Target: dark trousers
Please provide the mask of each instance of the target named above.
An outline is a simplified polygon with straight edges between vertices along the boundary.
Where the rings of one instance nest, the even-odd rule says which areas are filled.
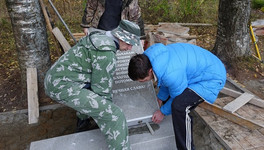
[[[184,90],[182,94],[176,97],[173,101],[171,106],[172,108],[172,117],[174,130],[176,143],[177,147],[178,150],[194,150],[193,138],[192,133],[192,118],[189,113],[190,113],[190,111],[197,107],[200,103],[204,101],[201,97],[191,90],[187,88],[187,89]]]

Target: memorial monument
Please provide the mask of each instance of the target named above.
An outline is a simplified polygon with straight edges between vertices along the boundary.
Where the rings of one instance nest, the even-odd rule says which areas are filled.
[[[158,109],[158,105],[155,91],[153,85],[152,81],[147,82],[143,83],[131,80],[128,75],[128,65],[131,57],[137,53],[143,53],[143,49],[138,46],[134,46],[131,51],[117,51],[116,57],[117,55],[116,71],[114,76],[113,91],[113,102],[117,105],[123,110],[127,120],[128,126],[135,125],[140,123],[151,122],[151,118],[153,113]]]

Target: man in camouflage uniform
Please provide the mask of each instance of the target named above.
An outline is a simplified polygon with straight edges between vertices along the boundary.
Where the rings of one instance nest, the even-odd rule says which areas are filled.
[[[141,32],[141,36],[145,35],[144,34],[144,24],[141,15],[141,10],[138,4],[138,0],[87,0],[86,6],[82,20],[81,27],[83,27],[85,35],[89,33],[88,28],[93,27],[91,28],[96,28],[108,31],[113,29],[117,27],[120,21],[121,20],[125,19],[133,22],[138,24],[140,26]]]
[[[88,115],[92,117],[98,125],[100,129],[105,136],[109,149],[121,150],[130,150],[130,145],[128,139],[128,131],[125,117],[121,109],[116,105],[112,103],[112,84],[116,61],[115,53],[118,48],[121,50],[131,50],[133,45],[137,45],[139,41],[140,31],[138,25],[126,20],[122,20],[117,28],[112,31],[108,31],[104,33],[91,33],[90,35],[83,38],[73,47],[60,57],[56,63],[52,66],[46,74],[45,81],[45,90],[46,94],[56,101],[74,109],[82,114]]]

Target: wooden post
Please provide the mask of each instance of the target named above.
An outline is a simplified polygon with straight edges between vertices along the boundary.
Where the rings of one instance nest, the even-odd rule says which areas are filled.
[[[57,52],[58,56],[61,56],[61,53],[59,49],[61,48],[59,46],[56,39],[52,33],[52,28],[49,18],[48,14],[45,8],[45,6],[42,0],[39,0],[42,10],[43,13],[45,18],[48,29],[52,35],[52,40],[53,38],[55,45],[56,50],[57,48]]]
[[[39,110],[38,93],[37,75],[37,69],[35,68],[27,68],[27,84],[28,102],[28,118],[29,124],[37,123],[38,122],[39,114]]]

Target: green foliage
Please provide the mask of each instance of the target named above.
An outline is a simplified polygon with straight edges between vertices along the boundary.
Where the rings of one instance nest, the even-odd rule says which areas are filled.
[[[182,17],[182,19],[187,21],[188,20],[189,20],[194,17],[198,15],[200,11],[200,7],[204,0],[179,0],[179,4],[178,9],[179,7],[179,13]]]
[[[1,25],[2,27],[6,27],[10,25],[8,21],[4,18],[1,18]]]
[[[258,9],[264,7],[264,0],[252,0],[252,7],[256,9]]]
[[[82,0],[83,11],[85,9],[87,0]]]
[[[164,20],[171,21],[172,21],[174,16],[172,15],[171,14],[173,8],[171,4],[167,1],[169,0],[151,0],[153,1],[145,0],[140,2],[141,9],[142,7],[142,13],[144,20],[150,21],[150,22],[155,24]]]
[[[139,3],[142,10],[142,15],[145,22],[148,23],[156,24],[159,22],[189,22],[210,23],[215,23],[217,19],[218,4],[218,0],[150,0],[152,1],[146,0],[139,0]]]

